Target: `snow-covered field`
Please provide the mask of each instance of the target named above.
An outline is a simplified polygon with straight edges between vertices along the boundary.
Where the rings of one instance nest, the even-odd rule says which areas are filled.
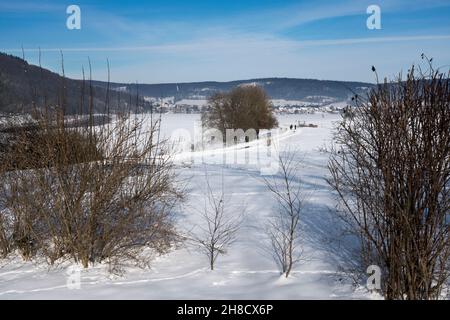
[[[100,265],[81,271],[79,288],[72,281],[77,279],[76,273],[71,273],[73,265],[66,263],[50,268],[44,264],[23,262],[18,258],[11,257],[9,261],[0,261],[0,299],[226,299],[368,299],[377,297],[368,293],[363,287],[355,288],[350,281],[339,273],[345,252],[337,248],[335,237],[339,222],[333,217],[334,197],[325,180],[328,155],[322,148],[330,143],[333,124],[340,119],[337,114],[319,113],[311,115],[278,116],[282,129],[272,136],[278,152],[297,150],[303,166],[298,174],[308,199],[301,220],[302,244],[305,259],[295,269],[288,280],[281,276],[275,264],[265,248],[267,241],[263,227],[267,219],[276,208],[275,201],[262,181],[260,164],[265,165],[274,157],[267,154],[265,138],[245,149],[233,147],[205,152],[185,152],[177,156],[179,177],[187,184],[187,201],[179,209],[178,228],[183,231],[192,229],[201,220],[197,208],[204,206],[205,174],[209,177],[213,191],[220,193],[222,186],[229,199],[229,205],[240,211],[245,207],[245,217],[237,239],[227,254],[219,257],[214,271],[208,270],[208,260],[187,243],[167,254],[153,259],[150,268],[126,267],[124,275],[113,275],[107,272],[107,266]],[[168,115],[162,117],[162,133],[169,138],[175,130],[184,129],[193,136],[200,115]],[[301,128],[294,131],[285,129],[299,121],[317,124],[319,128]],[[223,153],[230,159],[240,158],[247,159],[249,163],[230,160],[224,164],[216,160],[223,159]]]

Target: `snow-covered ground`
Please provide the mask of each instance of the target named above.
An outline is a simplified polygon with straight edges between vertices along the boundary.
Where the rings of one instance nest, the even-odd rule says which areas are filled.
[[[328,154],[322,148],[330,144],[332,128],[339,116],[334,114],[318,113],[312,115],[299,115],[279,116],[281,130],[273,133],[273,145],[278,145],[276,152],[297,150],[302,163],[299,177],[305,192],[308,196],[301,222],[302,244],[305,259],[297,266],[289,279],[282,277],[266,249],[267,240],[264,230],[265,221],[276,208],[274,200],[261,179],[260,164],[266,165],[268,160],[272,160],[274,153],[268,154],[265,134],[259,141],[251,144],[249,148],[232,147],[205,152],[197,151],[180,153],[176,159],[180,165],[177,170],[181,179],[187,184],[187,201],[179,209],[178,228],[183,231],[193,229],[201,220],[198,209],[204,205],[205,175],[208,175],[214,192],[221,192],[222,185],[231,205],[237,211],[245,211],[244,221],[237,238],[227,254],[219,257],[214,271],[208,270],[208,260],[187,243],[166,254],[152,259],[150,268],[126,267],[124,275],[113,275],[107,272],[107,266],[100,265],[81,271],[79,288],[71,282],[78,277],[70,272],[72,265],[67,262],[49,269],[45,264],[23,262],[18,258],[12,257],[7,261],[0,261],[0,299],[226,299],[369,299],[378,297],[368,293],[363,287],[355,288],[350,281],[339,273],[339,265],[343,263],[343,252],[337,249],[334,237],[339,223],[333,216],[334,198],[324,179],[327,173]],[[169,138],[175,130],[184,129],[194,138],[200,115],[168,115],[162,115],[162,133]],[[303,128],[292,131],[286,128],[299,122],[318,124],[318,128]],[[223,154],[227,154],[227,159],[235,159],[241,156],[249,163],[230,160],[223,164],[217,159],[223,159]],[[260,163],[251,160],[260,159]]]

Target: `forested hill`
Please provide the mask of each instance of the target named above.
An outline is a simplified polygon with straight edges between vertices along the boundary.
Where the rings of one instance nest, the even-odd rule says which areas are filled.
[[[272,99],[298,100],[314,102],[320,102],[324,100],[330,99],[334,101],[343,101],[347,99],[355,93],[362,94],[374,85],[373,84],[357,82],[347,82],[309,79],[277,78],[265,78],[259,79],[242,80],[226,82],[204,82],[182,83],[150,84],[135,84],[113,83],[112,88],[126,92],[135,92],[137,86],[140,93],[149,97],[173,97],[177,100],[186,99],[204,99],[210,97],[213,93],[228,91],[238,86],[253,85],[262,86]],[[105,86],[105,82],[96,82],[96,85]]]
[[[145,97],[162,98],[173,97],[175,101],[183,99],[206,99],[217,92],[228,91],[238,86],[255,85],[262,86],[272,99],[299,100],[314,103],[322,103],[344,101],[354,94],[362,94],[374,85],[366,83],[305,79],[277,78],[242,80],[227,82],[206,82],[184,83],[149,84],[108,83],[100,81],[92,81],[92,102],[94,112],[103,112],[106,108],[106,100],[111,111],[137,108],[137,92],[141,98]],[[46,106],[64,105],[67,113],[80,112],[85,112],[89,111],[90,91],[89,81],[75,80],[66,78],[54,72],[30,64],[24,60],[14,56],[0,53],[0,112],[15,112],[33,107],[33,101],[39,106],[48,105]],[[151,107],[140,98],[138,110],[144,110]],[[108,99],[106,99],[108,85],[110,89]]]
[[[20,58],[6,54],[0,53],[0,112],[18,112],[24,110],[31,110],[34,104],[39,107],[47,106],[51,108],[58,105],[63,105],[67,113],[81,112],[86,113],[89,109],[89,101],[93,101],[92,102],[93,112],[103,112],[106,108],[106,101],[109,101],[108,105],[110,110],[124,109],[130,107],[135,108],[137,97],[124,92],[119,92],[111,90],[107,99],[107,87],[106,83],[100,86],[92,84],[92,100],[90,98],[90,86],[89,81],[74,80],[63,77],[61,75],[38,66],[32,65]],[[146,107],[143,101],[139,101],[140,108]]]

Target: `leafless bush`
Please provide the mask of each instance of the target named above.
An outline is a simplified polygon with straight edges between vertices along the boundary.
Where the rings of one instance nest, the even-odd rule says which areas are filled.
[[[176,237],[171,218],[171,209],[181,196],[174,184],[173,166],[162,142],[157,140],[158,122],[154,122],[146,132],[142,131],[143,120],[132,120],[127,117],[118,117],[113,124],[96,128],[86,127],[66,129],[59,125],[55,128],[48,126],[46,119],[38,130],[38,138],[32,138],[34,152],[30,152],[28,134],[8,153],[7,169],[15,168],[3,174],[3,195],[7,214],[13,221],[12,244],[28,259],[38,251],[44,254],[51,263],[65,256],[69,256],[87,267],[89,263],[120,259],[136,258],[139,251],[147,246],[165,252]]]
[[[214,128],[220,131],[225,139],[227,129],[241,129],[245,131],[252,129],[256,131],[257,138],[259,138],[259,131],[262,129],[271,129],[277,126],[278,122],[272,112],[272,106],[269,98],[264,90],[259,87],[239,87],[228,93],[219,93],[210,98],[210,103],[211,107],[202,115],[202,122],[205,127]]]
[[[111,118],[113,123],[94,123],[93,100],[89,99],[89,114],[65,116],[64,92],[61,92],[61,106],[35,108],[31,126],[9,125],[9,142],[1,153],[2,161],[0,172],[0,253],[4,254],[17,249],[25,259],[30,259],[39,254],[47,258],[50,265],[63,258],[70,258],[86,267],[90,264],[106,261],[117,267],[121,261],[140,260],[142,251],[149,248],[161,253],[166,252],[177,238],[173,220],[173,207],[182,197],[181,189],[177,186],[173,163],[165,143],[160,138],[160,118],[131,116],[129,110],[117,115],[106,114],[102,119]]]
[[[229,204],[225,194],[223,188],[219,194],[214,193],[210,185],[209,177],[206,174],[206,184],[207,188],[205,198],[205,202],[203,210],[199,210],[202,216],[201,222],[190,234],[189,238],[208,258],[210,269],[214,270],[217,258],[222,254],[226,254],[229,247],[235,242],[238,231],[242,221],[243,213],[244,208],[240,208],[240,214],[230,210]]]
[[[449,276],[449,217],[450,207],[449,194],[450,160],[450,92],[448,75],[441,74],[431,68],[430,75],[418,74],[413,67],[408,73],[406,81],[380,84],[368,96],[367,101],[357,100],[358,107],[353,110],[352,117],[345,119],[337,131],[337,142],[341,146],[332,153],[329,168],[331,173],[330,184],[338,193],[343,210],[340,215],[361,241],[362,264],[366,267],[373,264],[380,266],[383,272],[382,291],[387,299],[438,299]]]
[[[267,227],[267,232],[270,239],[271,249],[272,256],[284,275],[288,278],[294,265],[299,262],[302,254],[301,248],[299,244],[300,236],[300,221],[304,200],[304,194],[302,193],[301,184],[297,180],[297,176],[299,169],[299,163],[297,157],[297,152],[286,152],[285,156],[280,154],[279,159],[280,176],[275,176],[264,179],[266,185],[277,201],[278,209],[271,217]]]

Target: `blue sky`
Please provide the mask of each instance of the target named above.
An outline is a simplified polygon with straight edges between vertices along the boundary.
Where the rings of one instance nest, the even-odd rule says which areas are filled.
[[[419,63],[422,51],[433,58],[437,66],[450,66],[450,0],[400,0],[380,1],[370,0],[314,1],[236,0],[218,1],[214,0],[184,1],[157,0],[99,1],[10,1],[0,0],[0,50],[21,56],[21,46],[25,51],[25,58],[33,63],[38,63],[38,48],[42,48],[42,65],[59,73],[61,60],[59,50],[63,50],[66,73],[69,77],[80,78],[82,66],[87,67],[88,56],[92,62],[94,78],[104,80],[107,74],[106,61],[110,60],[112,81],[149,83],[215,80],[220,81],[266,77],[290,77],[340,80],[375,81],[369,67],[375,64],[381,76],[394,77],[398,72],[407,70],[412,63]],[[76,3],[81,9],[81,30],[67,30],[66,25],[66,7]],[[370,30],[366,27],[367,7],[373,3],[381,7],[381,30]]]

